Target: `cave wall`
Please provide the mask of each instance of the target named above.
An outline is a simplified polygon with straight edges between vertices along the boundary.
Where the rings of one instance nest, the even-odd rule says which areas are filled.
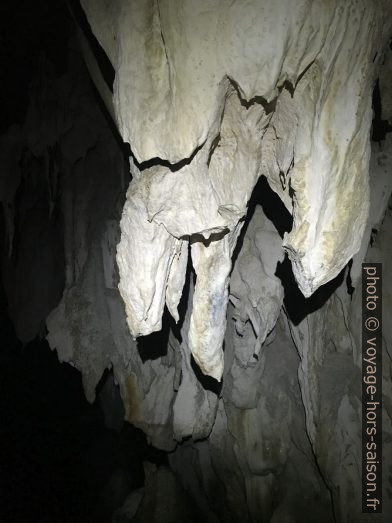
[[[286,21],[287,2],[238,2],[226,11],[211,2],[185,3],[178,13],[173,2],[86,2],[82,3],[91,26],[116,71],[112,98],[81,35],[72,35],[67,48],[68,72],[55,72],[51,61],[44,55],[32,82],[24,122],[10,125],[0,137],[2,230],[2,279],[16,333],[24,343],[39,335],[46,336],[59,358],[81,371],[87,400],[94,401],[97,386],[107,368],[112,372],[114,386],[119,388],[126,420],[144,431],[153,445],[168,452],[171,468],[202,511],[206,521],[339,522],[369,521],[370,516],[361,513],[361,348],[360,331],[361,298],[360,265],[363,260],[384,262],[384,308],[391,307],[389,259],[391,214],[392,100],[390,90],[392,51],[385,45],[390,34],[387,3],[320,2],[300,3]],[[383,411],[384,455],[391,458],[391,326],[385,321],[383,353]],[[390,470],[384,466],[384,514],[391,513]],[[369,141],[372,114],[371,95],[378,78],[379,110],[373,116],[373,142]],[[218,39],[210,37],[224,19],[224,32]]]

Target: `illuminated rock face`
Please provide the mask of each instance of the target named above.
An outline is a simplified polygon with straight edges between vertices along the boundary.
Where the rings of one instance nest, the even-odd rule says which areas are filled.
[[[120,222],[121,238],[111,235],[103,259],[111,265],[116,242],[119,285],[129,330],[139,341],[139,351],[125,328],[124,310],[117,294],[109,295],[110,328],[115,346],[106,350],[108,333],[99,356],[87,351],[73,360],[84,375],[86,390],[94,394],[96,367],[111,366],[124,403],[126,420],[143,429],[155,446],[171,451],[170,464],[210,521],[308,521],[365,523],[369,517],[360,513],[361,414],[359,368],[360,264],[367,255],[372,228],[379,229],[391,190],[386,166],[390,164],[390,134],[379,148],[373,146],[369,181],[371,94],[378,75],[386,119],[391,121],[389,86],[390,57],[379,72],[387,37],[392,33],[390,2],[344,1],[292,2],[288,0],[235,2],[191,1],[81,1],[92,28],[117,73],[111,98],[96,74],[94,79],[123,138],[131,147],[130,169],[132,176]],[[179,324],[178,333],[171,330],[160,357],[143,359],[143,336],[161,329],[164,305]],[[49,319],[49,340],[64,356],[66,343],[55,329],[70,322],[60,307]],[[351,301],[345,281],[350,271],[340,272],[352,258],[351,283],[357,288]],[[392,432],[391,417],[384,409],[386,440]],[[288,276],[287,252],[301,295]],[[274,217],[286,213],[286,226],[278,227]],[[266,201],[272,201],[276,211],[268,215]],[[200,374],[198,366],[204,374],[221,381],[219,386]],[[391,358],[384,350],[387,372],[391,369]],[[79,354],[75,340],[69,357]],[[252,194],[259,199],[247,208]],[[320,289],[340,273],[341,278]],[[260,185],[261,174],[269,182]],[[274,201],[269,188],[280,198]]]
[[[133,152],[129,163],[97,101],[77,44],[70,45],[67,73],[58,78],[44,61],[31,90],[25,124],[10,127],[0,138],[1,176],[0,198],[4,215],[0,266],[9,309],[18,337],[25,342],[48,329],[47,339],[59,358],[80,370],[87,398],[121,395],[123,406],[107,406],[108,422],[117,425],[116,413],[145,432],[151,445],[167,451],[171,468],[202,511],[205,521],[222,522],[372,523],[375,516],[361,513],[361,334],[361,261],[384,262],[384,311],[392,307],[390,260],[392,214],[390,205],[392,152],[391,50],[382,46],[391,31],[388,3],[378,2],[241,2],[210,2],[138,2],[84,2],[90,22],[116,69],[114,96],[102,84],[95,68],[97,86]],[[384,321],[383,374],[384,457],[392,455],[391,387],[392,324]],[[145,511],[155,495],[165,502],[170,485],[160,490],[165,473],[151,470],[146,482]],[[369,162],[370,92],[377,76],[380,95]],[[360,244],[360,249],[340,275],[305,299],[292,277],[288,251],[299,286],[306,295],[339,271]],[[392,513],[392,496],[385,488],[384,514]],[[392,483],[391,470],[383,467],[383,485]],[[165,305],[177,324],[162,316]],[[130,495],[131,509],[141,492]],[[368,172],[370,195],[366,224]],[[94,69],[92,54],[84,60]],[[379,132],[380,118],[387,132]]]
[[[112,108],[122,138],[129,143],[138,165],[131,164],[132,175],[122,219],[117,258],[120,274],[120,291],[125,303],[129,327],[134,336],[145,335],[160,329],[164,303],[176,320],[187,263],[187,243],[191,242],[191,257],[197,276],[188,344],[203,373],[220,380],[223,372],[222,343],[225,331],[231,258],[251,194],[259,175],[265,174],[273,190],[277,192],[294,218],[292,231],[282,239],[300,289],[306,297],[336,276],[359,249],[368,214],[369,201],[368,178],[371,95],[386,27],[388,3],[361,1],[301,2],[263,0],[224,2],[186,0],[179,5],[175,0],[130,2],[123,0],[112,2],[81,1],[94,32],[116,70]],[[144,168],[144,162],[153,159],[156,166]]]

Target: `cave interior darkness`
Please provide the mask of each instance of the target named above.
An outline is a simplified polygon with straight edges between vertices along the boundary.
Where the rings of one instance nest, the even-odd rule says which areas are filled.
[[[158,464],[167,464],[166,454],[148,445],[144,433],[128,424],[113,430],[107,429],[98,399],[92,406],[86,401],[80,373],[66,363],[59,363],[56,353],[51,351],[43,333],[24,345],[18,340],[8,314],[8,306],[2,284],[0,290],[0,518],[1,522],[107,522],[116,508],[120,506],[128,493],[144,484],[143,459]],[[68,42],[74,23],[67,3],[61,0],[50,1],[40,0],[33,2],[24,0],[15,2],[5,1],[0,6],[0,135],[13,124],[23,124],[28,106],[31,86],[43,59],[49,60],[58,79],[67,71]],[[1,220],[1,249],[6,248],[3,214]],[[97,95],[96,102],[104,109]],[[61,217],[56,216],[52,219],[61,221]]]
[[[0,517],[1,523],[22,522],[107,522],[115,509],[121,505],[128,493],[144,485],[143,461],[147,460],[158,465],[167,465],[167,454],[151,446],[142,431],[125,422],[115,430],[107,428],[99,400],[100,383],[97,388],[97,399],[92,405],[86,401],[80,373],[69,365],[58,361],[56,351],[51,351],[45,339],[46,326],[28,343],[19,342],[9,316],[7,299],[2,283],[0,290]],[[60,78],[68,69],[68,42],[74,30],[74,21],[66,2],[61,0],[1,1],[0,11],[0,136],[13,124],[24,124],[31,94],[31,86],[38,73],[43,59],[51,63],[55,77]],[[332,281],[318,290],[311,298],[304,299],[295,282],[287,256],[277,269],[285,290],[284,307],[294,324],[298,324],[306,315],[320,308],[346,277],[347,293],[352,294],[350,272],[345,269]],[[265,177],[261,177],[253,193],[245,226],[234,254],[235,260],[248,224],[256,205],[260,205],[281,236],[292,227],[292,218],[278,197],[269,187]],[[176,326],[165,312],[162,331],[140,339],[138,345],[142,359],[154,359],[165,354],[170,326],[179,338],[185,309],[186,291],[180,305],[180,323]],[[71,1],[73,14],[84,29],[92,45],[106,82],[112,89],[114,72],[104,52],[95,39],[77,1]],[[380,142],[392,128],[381,118],[379,89],[376,84],[373,99],[374,117],[371,139]],[[126,159],[130,148],[123,144],[92,83],[91,90]],[[61,236],[63,224],[60,207],[56,206],[51,217],[54,236]],[[194,364],[194,370],[205,389],[220,394],[220,386],[211,378],[205,378]],[[7,249],[6,224],[0,212],[0,243],[2,251]],[[11,263],[18,263],[18,227],[22,225],[16,222]],[[16,202],[25,200],[24,192],[29,190],[28,180],[23,180],[16,194]],[[64,255],[58,247],[59,272],[64,264]],[[65,280],[61,280],[57,295],[59,300]],[[43,168],[42,160],[35,159],[37,169]],[[36,280],[37,287],[43,282]]]

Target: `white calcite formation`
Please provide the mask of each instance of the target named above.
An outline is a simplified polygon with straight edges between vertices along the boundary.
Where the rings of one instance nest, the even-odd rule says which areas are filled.
[[[91,26],[116,70],[113,95],[104,83],[86,39],[81,46],[90,73],[132,154],[129,161],[99,105],[76,43],[70,44],[67,73],[57,78],[48,63],[37,72],[24,125],[12,126],[0,138],[1,177],[0,194],[4,228],[0,264],[5,293],[18,337],[26,342],[48,329],[47,339],[59,358],[80,370],[87,398],[92,402],[98,393],[109,426],[119,427],[122,417],[144,431],[150,444],[167,452],[176,480],[166,470],[146,464],[146,489],[133,491],[115,517],[159,522],[167,500],[173,521],[175,504],[182,510],[177,519],[186,522],[191,516],[178,500],[188,499],[177,483],[178,478],[208,522],[372,523],[376,516],[361,513],[361,284],[361,264],[364,260],[384,262],[384,312],[391,309],[391,194],[392,132],[383,133],[370,145],[371,95],[376,77],[379,81],[381,112],[375,119],[375,129],[381,118],[387,131],[392,130],[391,52],[385,44],[392,33],[391,1],[208,1],[81,0]],[[383,451],[386,458],[392,454],[391,386],[392,364],[392,324],[384,320],[383,373]],[[392,514],[391,471],[383,466],[384,515]]]
[[[173,0],[113,1],[81,1],[94,32],[109,57],[116,73],[112,106],[121,136],[129,143],[139,167],[131,163],[132,178],[121,222],[121,237],[117,257],[120,273],[120,291],[125,303],[129,327],[134,337],[159,330],[165,303],[176,320],[187,261],[187,241],[191,243],[192,261],[197,277],[189,335],[190,350],[204,373],[220,380],[223,370],[222,342],[225,330],[231,257],[252,190],[260,174],[265,174],[294,217],[293,227],[282,243],[290,258],[298,285],[306,297],[337,275],[359,249],[369,207],[368,175],[371,96],[379,54],[388,33],[389,1],[317,1],[265,0],[241,1],[185,0],[180,4]],[[154,166],[145,169],[145,162],[154,159]]]

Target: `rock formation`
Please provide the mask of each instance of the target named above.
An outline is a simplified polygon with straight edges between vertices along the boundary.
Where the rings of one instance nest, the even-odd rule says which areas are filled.
[[[3,280],[18,281],[22,272],[26,281],[5,287],[18,336],[26,341],[47,326],[47,339],[60,358],[81,370],[87,399],[94,402],[97,386],[106,368],[112,371],[106,389],[119,387],[126,420],[144,431],[153,445],[168,452],[171,469],[208,522],[349,522],[384,521],[392,510],[391,469],[384,465],[384,519],[361,513],[361,296],[360,267],[363,260],[384,262],[384,308],[391,307],[391,275],[387,268],[391,229],[392,102],[391,91],[392,53],[388,45],[392,32],[392,4],[386,0],[298,0],[239,0],[233,1],[193,0],[82,0],[81,4],[93,32],[115,71],[114,84],[108,85],[96,55],[80,25],[78,45],[72,38],[69,48],[69,72],[58,79],[45,62],[36,82],[24,124],[11,127],[0,138],[0,152],[4,174],[0,188],[4,229]],[[384,330],[384,456],[392,457],[391,325]],[[48,273],[44,296],[34,289],[34,271]],[[34,241],[44,233],[51,248],[34,258]],[[79,49],[106,108],[98,106]],[[153,494],[150,490],[141,512],[150,513]],[[156,482],[167,473],[154,470],[149,483]],[[142,493],[129,497],[132,514]],[[371,108],[376,84],[379,115]]]
[[[377,53],[390,29],[384,22],[387,5],[344,2],[302,2],[294,9],[286,2],[211,2],[183,2],[179,10],[174,2],[92,2],[82,2],[94,31],[116,70],[112,105],[120,134],[130,146],[139,167],[156,158],[155,165],[141,171],[134,165],[121,225],[122,235],[117,258],[120,271],[120,291],[126,306],[129,327],[134,336],[145,335],[160,329],[164,302],[176,320],[187,261],[185,242],[191,240],[192,259],[197,278],[189,336],[191,352],[204,373],[220,380],[223,372],[221,347],[224,335],[231,257],[252,190],[263,172],[294,217],[293,227],[282,243],[293,264],[293,272],[305,297],[336,276],[359,249],[368,213],[369,130],[371,121],[371,96],[378,64]]]

